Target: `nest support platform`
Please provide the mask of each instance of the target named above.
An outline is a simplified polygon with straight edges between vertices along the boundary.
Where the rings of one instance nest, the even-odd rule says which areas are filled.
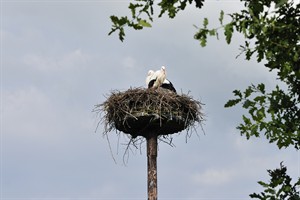
[[[186,125],[185,120],[181,117],[163,116],[159,116],[156,114],[148,114],[143,116],[143,113],[137,113],[137,115],[132,117],[128,116],[126,120],[122,121],[116,121],[115,123],[116,129],[125,133],[129,134],[134,138],[138,136],[142,136],[146,138],[150,137],[151,132],[152,133],[156,133],[156,135],[167,135],[176,133],[181,131],[185,129]]]

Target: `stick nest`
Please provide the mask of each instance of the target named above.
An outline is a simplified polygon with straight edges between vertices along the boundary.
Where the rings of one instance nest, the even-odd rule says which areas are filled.
[[[113,130],[117,130],[129,134],[134,138],[141,136],[148,138],[152,134],[158,135],[156,136],[173,134],[192,127],[194,128],[197,123],[202,124],[200,123],[204,120],[202,110],[202,103],[185,94],[179,95],[163,88],[153,89],[135,88],[131,88],[124,92],[116,91],[112,91],[111,94],[104,103],[95,105],[94,111],[100,113],[104,113],[103,120],[105,127],[105,133],[109,132]]]

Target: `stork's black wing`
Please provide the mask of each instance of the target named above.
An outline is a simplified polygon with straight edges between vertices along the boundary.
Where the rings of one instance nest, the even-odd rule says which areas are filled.
[[[168,82],[170,83],[164,83],[160,86],[163,88],[168,89],[174,92],[175,94],[176,92],[176,90],[173,85],[169,80]]]
[[[156,80],[157,79],[152,79],[148,84],[148,88],[152,88]]]

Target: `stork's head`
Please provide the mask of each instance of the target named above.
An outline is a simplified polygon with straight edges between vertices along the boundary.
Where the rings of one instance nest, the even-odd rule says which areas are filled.
[[[149,70],[148,72],[148,76],[150,76],[154,74],[154,71],[153,70]]]
[[[161,68],[161,72],[162,70],[165,74],[166,70],[165,66],[162,66]]]

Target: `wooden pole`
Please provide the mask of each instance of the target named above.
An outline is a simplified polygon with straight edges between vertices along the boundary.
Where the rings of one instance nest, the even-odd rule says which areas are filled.
[[[148,200],[157,200],[157,135],[154,133],[152,133],[147,139],[147,157],[148,175]]]

